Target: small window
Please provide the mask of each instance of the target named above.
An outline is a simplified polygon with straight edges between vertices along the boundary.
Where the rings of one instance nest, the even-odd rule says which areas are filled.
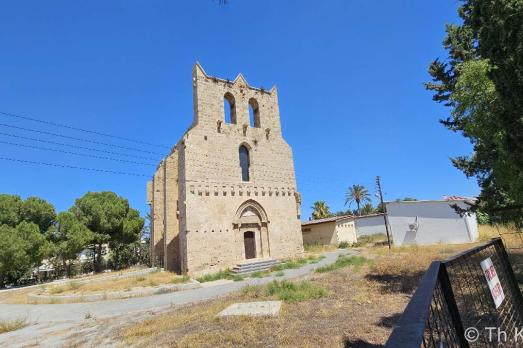
[[[229,92],[227,92],[224,96],[224,108],[225,122],[228,123],[236,124],[236,110],[235,99],[233,95]]]
[[[260,119],[259,106],[257,101],[253,98],[252,97],[249,101],[249,111],[250,123],[251,127],[260,128],[261,126]]]
[[[250,165],[249,150],[243,145],[241,145],[239,149],[239,157],[242,176],[242,181],[249,181],[249,169]]]

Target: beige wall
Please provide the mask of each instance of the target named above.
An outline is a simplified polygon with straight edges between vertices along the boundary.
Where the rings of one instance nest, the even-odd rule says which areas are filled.
[[[336,223],[336,227],[337,241],[339,243],[343,242],[347,242],[351,244],[357,242],[355,223],[355,221],[353,220],[341,220]]]
[[[324,245],[333,244],[337,244],[336,227],[336,221],[331,221],[333,222],[328,222],[308,225],[302,226],[303,240],[304,244],[320,244]]]
[[[250,87],[241,75],[233,82],[208,77],[197,64],[193,71],[193,81],[195,112],[193,124],[176,146],[176,150],[160,165],[153,181],[152,207],[153,217],[153,245],[162,243],[160,235],[165,237],[163,242],[166,264],[174,264],[174,270],[195,274],[211,272],[230,267],[244,259],[243,232],[251,230],[256,234],[257,257],[285,258],[299,256],[303,251],[303,247],[299,216],[299,194],[296,187],[292,151],[281,135],[277,92],[275,88],[265,91]],[[238,148],[244,144],[249,149],[250,161],[250,181],[242,182]],[[224,96],[228,92],[235,97],[237,124],[227,124],[224,120]],[[259,105],[260,128],[249,126],[248,101],[254,97]],[[255,211],[256,219],[243,216],[247,207]],[[153,256],[159,256],[162,252],[153,247]]]
[[[304,225],[302,226],[303,244],[319,244],[326,245],[330,244],[334,245],[343,242],[354,243],[357,241],[354,221],[347,219],[348,220],[343,220],[312,224]]]

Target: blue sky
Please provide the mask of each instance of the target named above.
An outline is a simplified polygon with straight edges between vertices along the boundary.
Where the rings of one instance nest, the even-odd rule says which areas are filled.
[[[423,199],[439,198],[443,195],[474,195],[478,193],[477,185],[452,166],[448,157],[469,153],[471,146],[464,138],[445,129],[437,120],[448,115],[448,110],[434,103],[422,84],[428,80],[427,67],[434,58],[447,56],[441,45],[445,23],[457,22],[458,1],[359,1],[339,0],[323,1],[231,0],[226,7],[211,0],[170,1],[5,1],[0,12],[0,112],[8,112],[167,146],[174,145],[192,121],[191,68],[198,59],[208,74],[232,79],[241,71],[251,85],[268,88],[277,84],[284,137],[293,148],[298,185],[303,197],[302,217],[309,217],[312,201],[325,199],[333,211],[344,209],[344,195],[349,185],[362,183],[373,193],[375,176],[381,175],[386,199],[390,200],[407,196]],[[4,135],[8,134],[91,147],[151,158],[147,160],[96,153],[141,162],[157,163],[165,149],[145,146],[0,115],[0,157],[151,175],[155,167],[75,156],[12,145],[7,142],[79,152],[86,151]],[[112,190],[129,199],[133,207],[146,213],[145,186],[147,178],[32,165],[0,160],[0,192],[42,196],[63,211],[87,191]],[[4,126],[6,125],[40,130],[159,153],[155,154],[102,146]]]

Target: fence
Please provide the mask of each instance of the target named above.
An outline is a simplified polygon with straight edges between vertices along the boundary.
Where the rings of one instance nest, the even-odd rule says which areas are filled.
[[[430,266],[386,344],[385,348],[454,347],[523,347],[523,299],[501,238],[496,238],[490,242],[467,251],[445,261],[435,261]]]

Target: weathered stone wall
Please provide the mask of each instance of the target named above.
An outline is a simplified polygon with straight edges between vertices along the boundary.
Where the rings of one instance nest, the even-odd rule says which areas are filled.
[[[180,273],[181,271],[179,236],[179,198],[178,175],[178,152],[174,151],[165,159],[165,174],[164,183],[165,189],[164,202],[165,215],[164,248],[164,266],[166,270],[172,271]]]
[[[164,259],[164,222],[165,224],[164,215],[165,211],[164,206],[164,162],[162,161],[158,167],[153,177],[152,186],[152,193],[151,216],[152,220],[151,237],[151,258],[152,262]]]

